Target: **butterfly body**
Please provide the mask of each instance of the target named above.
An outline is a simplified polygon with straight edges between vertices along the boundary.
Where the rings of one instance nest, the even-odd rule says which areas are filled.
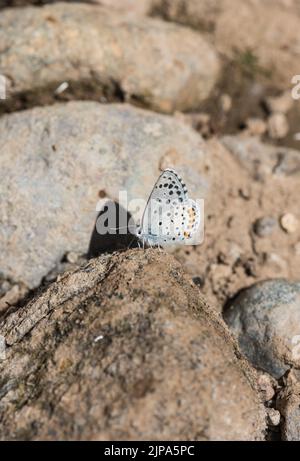
[[[141,225],[138,229],[137,235],[144,244],[151,246],[166,246],[180,244],[193,244],[193,239],[199,227],[200,223],[201,212],[199,204],[195,201],[189,198],[186,186],[175,170],[167,168],[160,176],[154,186],[149,198],[142,218]]]

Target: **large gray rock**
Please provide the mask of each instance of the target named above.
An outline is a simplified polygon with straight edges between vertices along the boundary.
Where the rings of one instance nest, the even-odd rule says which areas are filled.
[[[7,347],[4,360],[0,362],[0,439],[26,440],[91,440],[263,440],[265,427],[265,412],[257,393],[255,372],[241,356],[236,344],[221,318],[206,303],[195,286],[185,277],[179,264],[163,251],[151,250],[133,250],[95,259],[73,272],[65,275],[42,294],[23,308],[11,313],[0,325],[0,338],[4,336]]]
[[[202,173],[209,162],[208,148],[199,135],[190,128],[167,116],[158,115],[124,105],[105,105],[89,102],[74,102],[67,104],[35,109],[2,117],[0,121],[0,271],[4,277],[23,282],[30,287],[35,287],[62,257],[66,251],[87,252],[96,217],[96,207],[100,194],[118,201],[120,189],[128,192],[128,200],[138,198],[146,200],[162,167],[173,166],[187,179],[192,197],[204,197],[208,185]]]
[[[290,282],[278,279],[258,283],[249,288],[242,291],[228,306],[224,314],[225,320],[237,338],[241,349],[253,365],[269,373],[276,378],[280,378],[291,366],[300,368],[300,282]]]
[[[77,86],[86,82],[98,89],[102,85],[104,93],[110,88],[120,94],[128,101],[138,102],[164,112],[196,108],[208,96],[216,81],[219,70],[219,61],[213,47],[198,34],[186,28],[149,18],[131,19],[96,5],[57,3],[40,8],[32,7],[4,10],[0,17],[0,71],[8,79],[8,95],[17,97],[19,92],[36,92],[36,99],[45,97],[45,93],[52,91],[62,82],[75,82]]]

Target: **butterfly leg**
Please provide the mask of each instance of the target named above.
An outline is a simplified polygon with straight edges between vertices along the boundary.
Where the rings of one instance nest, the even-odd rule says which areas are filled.
[[[128,249],[130,249],[135,239],[135,235],[130,242],[129,246],[128,244]],[[139,242],[138,243],[139,245]]]

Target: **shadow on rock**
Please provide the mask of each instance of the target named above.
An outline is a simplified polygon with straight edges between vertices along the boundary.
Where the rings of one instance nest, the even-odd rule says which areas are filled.
[[[134,220],[129,212],[116,202],[108,200],[104,204],[97,217],[90,241],[87,256],[90,258],[96,257],[104,253],[117,251],[125,249],[138,247],[138,238],[132,233],[135,226]]]

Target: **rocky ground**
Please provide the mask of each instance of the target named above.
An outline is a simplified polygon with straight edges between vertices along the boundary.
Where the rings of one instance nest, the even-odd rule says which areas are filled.
[[[168,0],[71,2],[0,1],[0,73],[7,78],[7,98],[0,103],[0,439],[130,439],[239,440],[300,439],[300,218],[297,192],[300,186],[300,101],[292,98],[293,76],[299,74],[300,37],[299,32],[300,10],[297,0],[235,1]],[[129,238],[100,239],[95,232],[96,204],[102,198],[118,202],[120,189],[128,191],[128,199],[147,198],[161,169],[173,167],[183,176],[192,197],[205,199],[205,237],[202,246],[176,248],[172,255],[155,249],[128,249]]]

